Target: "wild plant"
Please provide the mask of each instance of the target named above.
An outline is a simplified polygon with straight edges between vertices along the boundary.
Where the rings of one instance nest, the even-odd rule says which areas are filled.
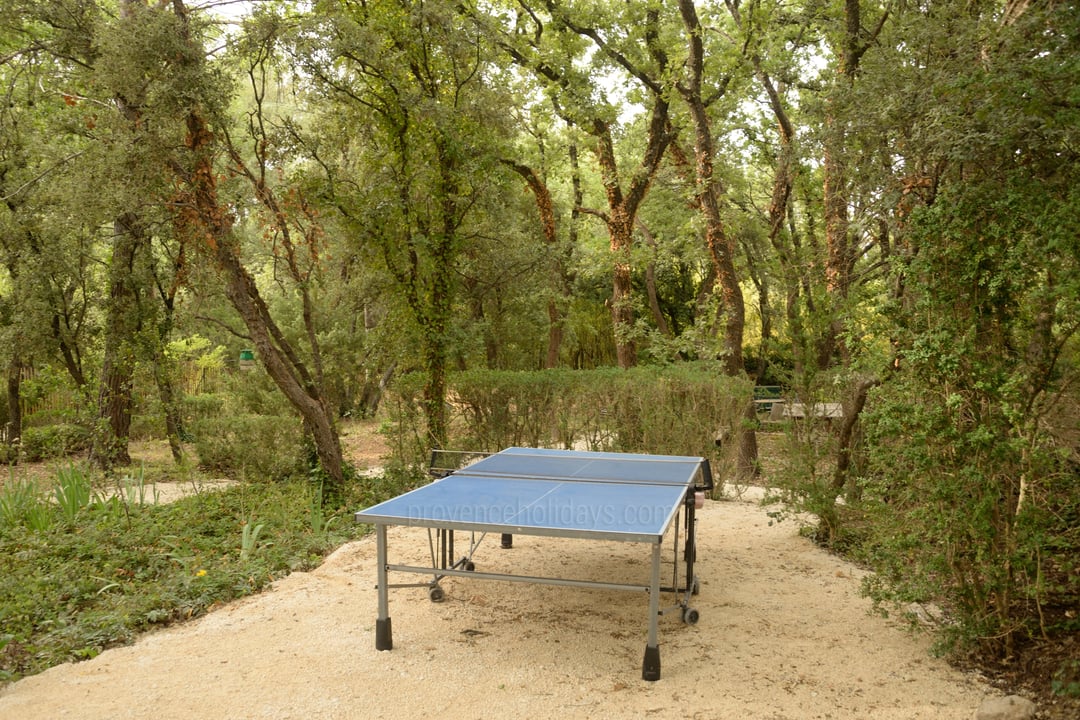
[[[323,487],[321,481],[309,499],[309,516],[310,526],[313,532],[317,534],[328,531],[337,519],[337,515],[332,515],[327,518],[323,502]]]
[[[128,506],[144,506],[148,504],[158,505],[159,499],[159,491],[155,483],[149,483],[149,495],[144,473],[144,469],[141,465],[134,475],[129,473],[124,475],[119,482]]]
[[[72,464],[65,468],[59,468],[56,472],[56,482],[54,486],[55,499],[65,521],[69,523],[74,521],[79,512],[90,504],[92,495],[92,486],[88,475],[84,467]]]
[[[29,480],[16,480],[12,472],[9,482],[0,493],[0,524],[12,527],[21,525],[38,532],[48,529],[53,521],[51,509],[43,500],[33,482]]]
[[[242,531],[240,557],[241,562],[249,559],[257,548],[257,544],[258,538],[264,526],[262,523],[254,525],[251,521],[245,521],[242,526]]]

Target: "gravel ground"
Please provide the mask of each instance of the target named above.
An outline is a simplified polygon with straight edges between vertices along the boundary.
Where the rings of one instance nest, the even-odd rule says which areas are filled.
[[[290,575],[262,594],[222,607],[195,621],[147,635],[131,646],[109,650],[91,661],[60,666],[0,689],[0,718],[14,720],[151,718],[155,720],[231,718],[400,718],[406,715],[460,718],[749,718],[763,720],[969,718],[984,696],[995,693],[979,677],[965,674],[928,655],[927,639],[911,635],[899,623],[870,614],[869,602],[858,594],[861,572],[800,537],[794,523],[772,524],[763,507],[753,502],[709,501],[699,515],[699,624],[685,626],[675,612],[660,618],[662,680],[647,683],[640,678],[647,626],[647,595],[449,578],[445,603],[431,603],[422,587],[391,591],[394,651],[375,651],[375,545],[372,536],[342,547],[315,571]],[[595,577],[637,583],[648,578],[647,546],[517,537],[513,550],[501,550],[497,538],[488,538],[474,559],[481,570]],[[428,545],[425,530],[394,528],[389,535],[391,562],[425,562]]]

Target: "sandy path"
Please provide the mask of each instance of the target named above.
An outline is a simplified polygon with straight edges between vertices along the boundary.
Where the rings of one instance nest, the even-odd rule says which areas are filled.
[[[447,602],[432,604],[423,589],[396,589],[389,595],[395,647],[391,653],[374,650],[375,548],[372,537],[343,546],[316,571],[290,575],[265,593],[221,608],[198,620],[144,637],[131,647],[109,650],[92,661],[58,667],[0,690],[0,716],[3,720],[152,718],[156,720],[203,718],[399,718],[409,715],[436,718],[751,718],[755,720],[969,718],[989,688],[928,655],[925,641],[868,612],[869,602],[858,596],[859,571],[799,537],[794,523],[772,525],[761,506],[744,502],[709,502],[699,516],[700,624],[687,627],[673,614],[660,619],[662,679],[652,684],[639,678],[646,633],[646,595],[454,579],[445,581]],[[510,569],[513,561],[528,575],[586,573],[637,583],[647,578],[647,547],[519,537],[509,552],[489,537],[475,558],[481,570]],[[390,529],[391,562],[424,561],[427,551],[425,531]]]

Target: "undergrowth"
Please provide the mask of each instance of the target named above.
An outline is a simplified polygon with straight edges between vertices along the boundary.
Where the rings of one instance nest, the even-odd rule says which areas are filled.
[[[393,480],[384,478],[358,480],[346,509],[330,512],[321,507],[317,487],[310,482],[244,483],[222,491],[198,493],[164,506],[84,492],[84,484],[68,476],[56,478],[55,489],[63,488],[59,502],[44,492],[36,496],[26,484],[9,484],[0,494],[0,642],[0,682],[15,680],[67,661],[91,658],[109,647],[127,643],[146,630],[204,614],[214,606],[258,591],[276,578],[316,566],[334,548],[364,531],[352,522],[351,509],[397,493]]]

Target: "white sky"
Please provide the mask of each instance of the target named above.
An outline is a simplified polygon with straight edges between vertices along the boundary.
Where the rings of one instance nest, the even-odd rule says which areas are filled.
[[[203,9],[230,20],[235,20],[248,14],[252,5],[258,0],[193,0],[190,4],[191,8]]]

